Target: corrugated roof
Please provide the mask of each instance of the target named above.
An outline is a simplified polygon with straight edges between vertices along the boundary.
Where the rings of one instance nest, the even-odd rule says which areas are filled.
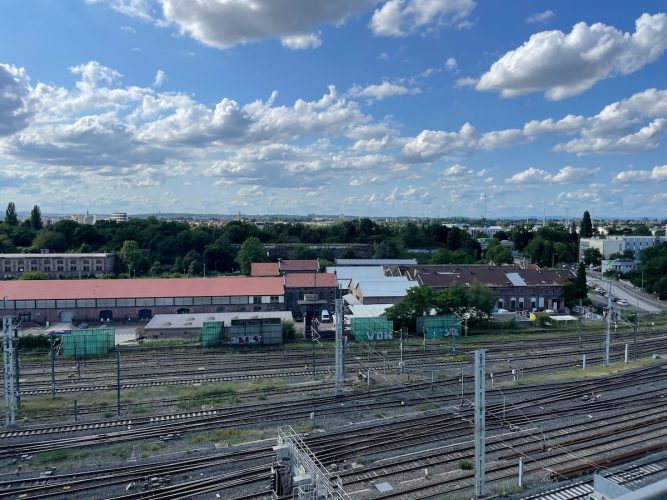
[[[513,272],[509,273],[505,273],[507,277],[514,286],[526,286],[526,283],[519,273]]]
[[[367,281],[369,282],[363,281],[358,283],[356,288],[360,289],[364,298],[371,297],[400,297],[404,296],[408,289],[418,285],[416,282],[404,280],[405,281]]]
[[[275,318],[279,318],[282,320],[293,320],[291,311],[271,311],[269,312],[242,312],[220,313],[173,314],[159,314],[154,316],[144,328],[144,330],[150,330],[159,329],[163,330],[174,329],[184,329],[201,328],[204,322],[223,321],[226,326],[230,326],[233,319]]]
[[[358,318],[365,317],[378,317],[382,315],[392,304],[371,304],[367,305],[361,304],[356,305],[352,303],[349,307],[351,311],[353,316]]]
[[[283,279],[278,277],[219,277],[213,278],[130,279],[64,280],[4,281],[0,282],[0,297],[6,296],[8,300],[51,299],[120,298],[214,296],[277,296],[284,295]]]
[[[256,277],[265,277],[280,276],[279,267],[277,262],[271,263],[251,263],[251,276]]]
[[[336,276],[331,273],[295,273],[285,275],[285,287],[289,288],[300,287],[338,287]]]
[[[385,275],[383,268],[376,266],[328,266],[326,269],[327,272],[336,274],[338,279],[360,279],[364,277],[384,277]]]
[[[396,265],[416,265],[417,263],[416,259],[335,259],[336,266],[373,266]]]
[[[280,263],[280,268],[283,272],[296,271],[310,271],[317,272],[319,269],[319,263],[317,259],[309,259],[307,260],[282,260]]]
[[[554,270],[522,269],[516,266],[455,265],[439,265],[437,266],[415,266],[403,268],[403,272],[422,284],[438,288],[448,287],[455,282],[464,285],[479,282],[487,286],[495,287],[518,286],[562,286],[566,283]],[[509,275],[515,275],[512,282]]]

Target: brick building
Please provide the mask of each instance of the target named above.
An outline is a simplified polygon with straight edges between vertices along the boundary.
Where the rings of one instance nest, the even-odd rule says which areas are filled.
[[[99,277],[105,274],[114,273],[115,253],[49,253],[29,254],[19,253],[17,254],[0,254],[0,275],[5,279],[14,279],[19,277],[25,272],[41,272],[53,279],[77,276],[94,276]]]
[[[333,273],[302,273],[298,272],[288,274],[284,276],[285,300],[287,309],[296,313],[300,311],[298,301],[303,301],[306,295],[309,295],[310,300],[321,301],[325,301],[322,308],[332,311],[338,288],[336,277]]]
[[[21,317],[26,321],[43,322],[98,321],[150,319],[155,314],[179,314],[217,312],[244,312],[277,311],[285,309],[285,297],[283,277],[220,277],[216,278],[94,280],[66,280],[8,281],[0,282],[0,297],[6,297],[6,301],[0,301],[0,307],[3,313]]]

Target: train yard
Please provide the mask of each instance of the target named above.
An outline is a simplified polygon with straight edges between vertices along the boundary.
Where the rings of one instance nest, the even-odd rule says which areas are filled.
[[[276,466],[274,447],[279,427],[292,426],[315,456],[352,498],[471,498],[473,490],[473,376],[470,361],[473,349],[487,349],[487,489],[492,495],[519,498],[546,498],[570,487],[572,498],[585,498],[588,474],[667,450],[667,364],[661,358],[667,333],[659,323],[656,330],[637,332],[625,328],[613,333],[610,368],[602,368],[604,335],[599,331],[585,330],[580,343],[575,334],[551,331],[531,336],[469,338],[459,343],[453,356],[449,342],[410,340],[400,349],[397,342],[370,345],[350,344],[346,354],[346,390],[341,394],[333,393],[333,348],[328,345],[262,352],[225,352],[181,346],[167,349],[121,349],[121,377],[117,377],[116,357],[81,360],[57,359],[52,368],[49,356],[35,356],[21,363],[21,404],[18,427],[0,430],[0,498],[212,498],[271,498],[271,469]],[[665,457],[643,465],[643,475],[662,474]],[[517,487],[518,459],[524,461],[524,488]],[[582,356],[586,355],[587,371],[582,370]],[[631,357],[625,364],[626,343]]]

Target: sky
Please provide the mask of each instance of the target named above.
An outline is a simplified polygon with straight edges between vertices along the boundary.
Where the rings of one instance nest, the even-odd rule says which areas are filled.
[[[667,217],[667,7],[663,1],[597,1],[469,0],[8,0],[0,5],[0,204],[14,201],[21,212],[39,205],[44,213],[127,213],[280,214],[339,214],[365,216],[481,217],[505,217],[579,215],[586,209],[595,217]]]

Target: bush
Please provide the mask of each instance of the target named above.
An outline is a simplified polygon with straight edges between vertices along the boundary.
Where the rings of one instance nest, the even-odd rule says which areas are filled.
[[[472,470],[473,466],[471,461],[467,459],[461,459],[458,461],[458,465],[461,470]]]
[[[545,326],[549,326],[550,324],[550,318],[549,314],[542,312],[540,312],[536,314],[535,324],[542,327]]]
[[[44,335],[30,335],[19,337],[18,345],[19,350],[25,351],[42,350],[46,350],[50,349],[50,342],[48,336]]]
[[[281,324],[282,326],[282,330],[283,342],[289,339],[294,339],[296,335],[294,324],[294,322],[290,320],[282,320]]]

